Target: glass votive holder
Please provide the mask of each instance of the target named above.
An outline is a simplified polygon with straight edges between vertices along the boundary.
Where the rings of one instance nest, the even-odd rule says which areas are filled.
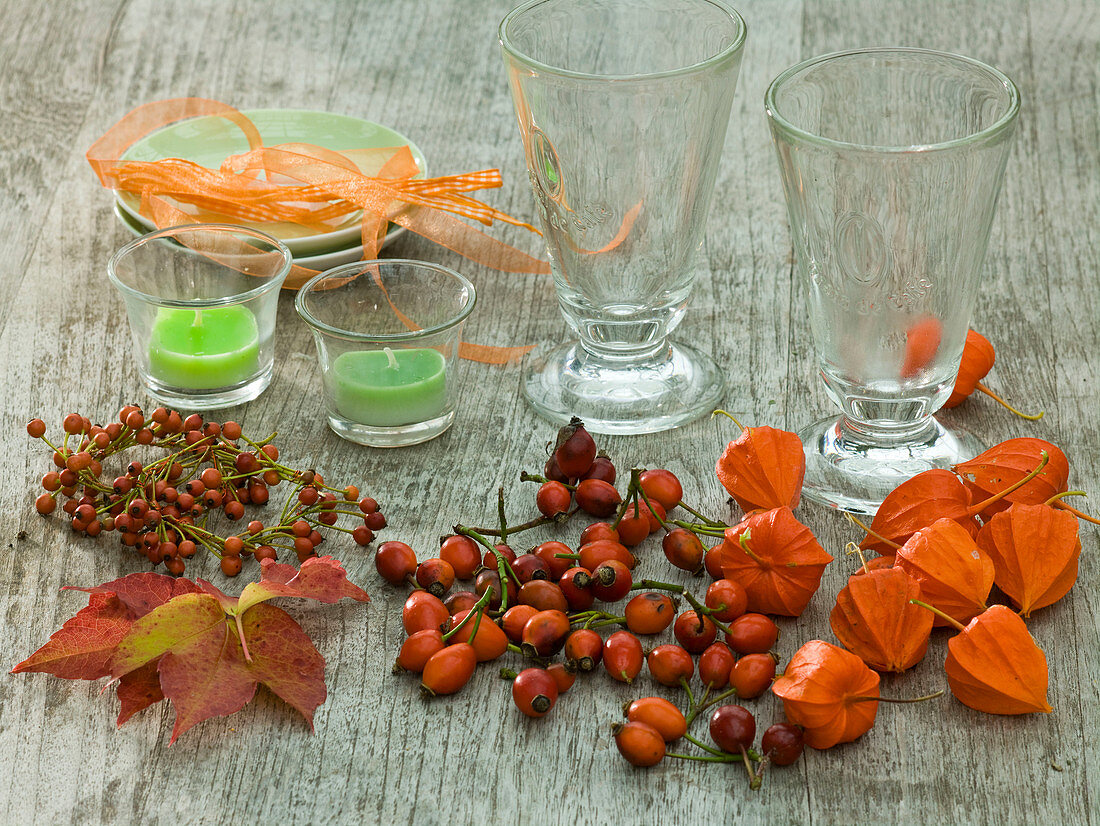
[[[134,356],[145,388],[153,398],[182,409],[207,410],[227,407],[257,398],[271,381],[274,355],[273,342],[279,290],[292,264],[291,253],[281,242],[259,231],[224,224],[197,224],[172,227],[149,233],[119,249],[108,263],[108,277],[124,298],[132,335]]]
[[[455,271],[432,263],[399,259],[356,262],[326,271],[305,284],[299,291],[294,306],[314,334],[323,380],[325,406],[329,425],[343,439],[375,447],[399,447],[424,442],[442,434],[453,423],[459,364],[458,353],[462,326],[474,308],[476,296],[472,283]]]

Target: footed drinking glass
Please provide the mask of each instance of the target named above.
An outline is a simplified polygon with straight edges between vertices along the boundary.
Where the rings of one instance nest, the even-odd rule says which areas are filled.
[[[765,107],[778,157],[799,270],[808,292],[809,318],[820,371],[828,394],[841,410],[842,417],[818,422],[801,431],[807,462],[804,494],[810,498],[852,512],[873,513],[891,489],[922,470],[953,465],[978,453],[981,445],[966,432],[946,428],[931,415],[948,399],[956,377],[1019,108],[1019,93],[1010,79],[997,70],[968,57],[915,49],[869,49],[822,56],[801,63],[779,74],[766,92]]]
[[[646,433],[675,427],[712,410],[724,391],[723,373],[708,355],[667,338],[683,317],[691,288],[740,64],[746,29],[738,13],[717,0],[535,0],[508,13],[500,27],[500,36],[535,201],[544,232],[560,308],[577,340],[536,354],[527,365],[524,394],[539,413],[558,423],[579,415],[591,431],[605,433]]]

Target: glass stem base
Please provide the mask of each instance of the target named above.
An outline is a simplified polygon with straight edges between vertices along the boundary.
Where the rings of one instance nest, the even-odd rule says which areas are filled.
[[[663,341],[641,356],[623,357],[598,355],[574,341],[532,356],[525,369],[523,388],[526,399],[540,415],[554,423],[565,424],[573,416],[581,417],[589,431],[602,434],[638,434],[665,431],[685,424],[711,412],[722,400],[726,388],[722,371],[710,357],[684,344]]]
[[[984,448],[981,442],[967,431],[957,428],[948,429],[932,416],[901,429],[895,430],[876,430],[844,417],[819,421],[798,432],[803,444],[807,465],[803,491],[803,497],[831,507],[858,514],[873,515],[887,495],[900,484],[918,473],[934,468],[947,468],[978,455]]]

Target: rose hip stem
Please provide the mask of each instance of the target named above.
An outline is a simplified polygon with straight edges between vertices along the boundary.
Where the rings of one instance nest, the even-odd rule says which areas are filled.
[[[730,527],[724,523],[710,519],[681,500],[676,504],[703,522],[707,527],[720,528],[724,529]],[[681,524],[680,527],[687,527]]]
[[[465,617],[453,628],[441,636],[444,642],[448,640],[465,625],[467,624],[472,617],[476,616],[473,630],[468,639],[472,640],[476,636],[484,607],[489,601],[492,594],[492,590],[490,587],[472,607],[467,613]]]
[[[498,574],[501,584],[501,597],[500,610],[502,614],[508,607],[508,590],[506,586],[506,579],[510,576],[518,588],[522,585],[501,552],[484,536],[475,530],[459,525],[455,525],[452,531],[456,534],[468,536],[493,553],[497,561]]]
[[[715,524],[704,524],[694,523],[683,520],[670,520],[670,524],[672,524],[690,531],[698,535],[703,535],[718,538],[724,538],[724,531],[730,526]]]
[[[543,475],[529,473],[525,471],[521,471],[520,476],[520,480],[526,482],[536,482],[543,484],[552,481]],[[578,486],[563,482],[561,484],[570,491],[576,491],[577,487]]]
[[[639,477],[638,492],[651,512],[656,518],[661,526],[668,532],[672,530],[668,521],[659,514],[653,507],[645,491],[641,486]],[[632,485],[633,483],[633,476],[636,469],[632,469]],[[638,469],[639,476],[641,471]]]
[[[502,543],[507,543],[508,529],[505,511],[504,494],[504,486],[498,487],[497,507],[498,511],[498,519],[500,530],[499,536]]]
[[[540,516],[518,525],[507,527],[507,534],[511,535],[535,528],[550,524],[563,524],[579,511],[578,507],[571,510],[551,516]],[[481,527],[476,527],[469,528],[486,536],[502,537],[502,533],[499,528]]]

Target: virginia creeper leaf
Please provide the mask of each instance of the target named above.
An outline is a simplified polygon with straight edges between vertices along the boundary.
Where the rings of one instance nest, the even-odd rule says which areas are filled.
[[[251,700],[260,682],[304,716],[312,730],[314,710],[325,701],[324,660],[300,626],[282,609],[263,603],[273,597],[299,597],[333,604],[344,597],[368,602],[367,593],[348,581],[340,561],[325,557],[307,560],[301,571],[265,560],[263,580],[246,587],[242,601],[227,595],[211,584],[150,573],[134,574],[92,588],[72,588],[90,593],[89,604],[63,626],[42,648],[12,671],[42,671],[73,679],[114,678],[120,701],[119,726],[140,710],[167,697],[177,712],[171,741],[202,720],[234,713]]]
[[[115,725],[120,726],[136,713],[164,699],[157,671],[158,661],[150,661],[143,666],[122,676],[119,680],[116,693],[121,703],[120,712]]]
[[[362,602],[369,601],[369,597],[362,589],[348,581],[346,572],[339,561],[331,557],[308,558],[297,572],[292,566],[279,564],[269,560],[264,560],[261,581],[250,583],[243,590],[238,605],[238,612],[245,612],[252,606],[275,597],[287,597],[308,598],[331,604],[345,597]]]
[[[115,648],[129,631],[134,622],[133,614],[113,593],[93,593],[88,605],[67,621],[50,639],[30,657],[14,667],[12,673],[32,671],[50,673],[62,678],[91,680],[108,676],[110,661]]]
[[[133,574],[93,587],[65,586],[63,590],[76,590],[94,594],[114,593],[121,602],[132,611],[135,619],[144,616],[154,608],[165,603],[177,595],[199,592],[199,587],[189,579],[147,572]]]
[[[192,641],[200,639],[214,628],[224,634],[226,614],[216,599],[204,594],[184,594],[156,608],[135,622],[127,635],[120,642],[110,664],[110,675],[116,679],[174,650],[185,650]]]

